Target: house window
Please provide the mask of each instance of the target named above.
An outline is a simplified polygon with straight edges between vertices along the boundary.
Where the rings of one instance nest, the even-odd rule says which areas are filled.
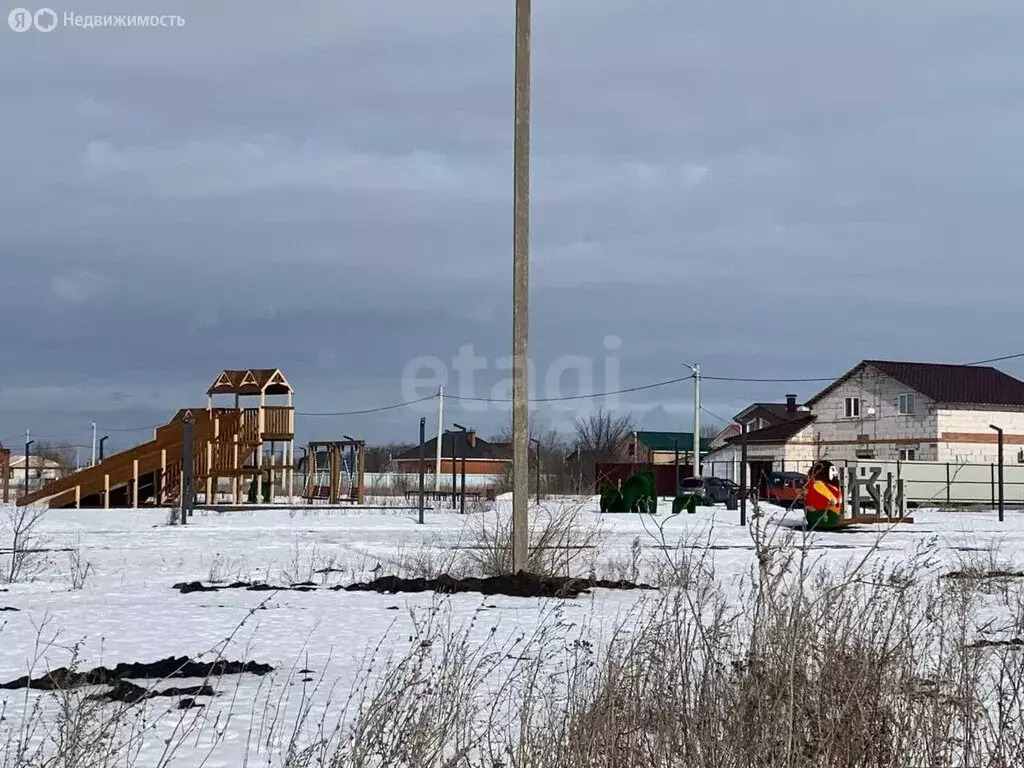
[[[899,394],[898,408],[901,415],[913,415],[915,412],[915,395],[912,393]]]
[[[859,418],[861,411],[861,403],[860,398],[854,397],[847,397],[845,400],[845,412],[846,418]]]
[[[916,461],[916,449],[899,449],[899,461]]]

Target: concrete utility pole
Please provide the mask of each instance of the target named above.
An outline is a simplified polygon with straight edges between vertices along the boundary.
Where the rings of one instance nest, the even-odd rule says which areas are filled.
[[[92,441],[91,466],[95,466],[97,462],[97,425],[94,421],[91,425],[92,427]]]
[[[700,440],[700,368],[699,363],[687,364],[693,373],[694,391],[693,444],[692,442],[693,458],[693,477],[701,477],[700,458],[699,450]]]
[[[515,55],[514,154],[513,246],[514,254],[513,277],[513,401],[512,416],[513,444],[513,482],[512,553],[513,571],[525,570],[528,558],[529,455],[528,430],[529,411],[527,386],[528,346],[528,298],[530,143],[530,100],[531,0],[516,0]]]
[[[437,441],[435,461],[435,476],[434,489],[435,493],[440,492],[440,477],[442,453],[443,421],[444,388],[440,385],[438,395],[438,410],[437,433]]]

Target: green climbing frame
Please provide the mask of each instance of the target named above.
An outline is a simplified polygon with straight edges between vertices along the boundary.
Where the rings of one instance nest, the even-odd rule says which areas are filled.
[[[643,513],[656,514],[658,503],[655,480],[653,474],[649,472],[641,472],[631,476],[618,487],[609,484],[601,488],[600,508],[602,513]]]

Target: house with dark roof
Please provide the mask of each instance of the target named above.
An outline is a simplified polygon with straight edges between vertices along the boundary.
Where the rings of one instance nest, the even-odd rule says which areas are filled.
[[[992,425],[1002,428],[1007,447],[1024,445],[1024,382],[992,367],[874,360],[866,359],[806,402],[815,416],[813,440],[816,454],[838,459],[867,459],[989,464],[997,461],[997,434]]]
[[[996,425],[1004,430],[1005,462],[1019,463],[1024,442],[1024,382],[992,367],[874,360],[865,360],[816,394],[785,421],[747,432],[748,463],[752,478],[772,469],[805,471],[818,457],[838,461],[930,461],[954,463],[992,464],[998,461]],[[737,479],[742,436],[732,435],[705,459],[706,474]],[[755,404],[736,417],[764,414]]]
[[[992,464],[998,461],[996,427],[1004,430],[1005,464],[1024,463],[1024,381],[990,367],[879,360],[865,360],[799,406],[783,412],[759,402],[736,415],[737,423],[748,425],[748,464],[752,479],[772,470],[806,471],[816,459],[844,462],[869,461],[928,461],[955,464]],[[741,435],[732,433],[705,460],[705,473],[735,480],[738,476]],[[774,415],[776,423],[763,426]]]
[[[712,450],[704,459],[702,471],[704,475],[722,477],[738,482],[743,427],[747,430],[749,476],[753,482],[774,470],[805,468],[814,457],[808,450],[806,429],[814,419],[806,405],[799,405],[795,394],[787,394],[784,402],[756,402],[734,416],[734,422],[712,440]]]
[[[456,464],[455,471],[461,474],[464,458],[466,475],[489,475],[500,476],[511,466],[512,454],[510,443],[489,442],[472,431],[467,432],[447,432],[442,435],[441,448],[441,476],[446,476],[452,473],[453,450]],[[419,448],[418,446],[398,456],[393,460],[399,472],[410,473],[419,473]],[[425,471],[432,475],[435,470],[438,447],[436,437],[425,442],[424,450],[425,460]]]

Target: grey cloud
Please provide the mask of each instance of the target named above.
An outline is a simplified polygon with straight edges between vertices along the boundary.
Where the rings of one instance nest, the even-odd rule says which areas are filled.
[[[347,410],[391,402],[402,394],[398,378],[408,361],[424,353],[448,360],[466,343],[493,362],[509,352],[511,258],[512,2],[305,2],[160,6],[155,2],[95,2],[75,13],[179,12],[187,19],[182,30],[56,30],[48,36],[0,32],[5,118],[0,133],[0,246],[5,316],[32,319],[0,340],[0,359],[18,361],[0,387],[0,440],[27,427],[74,432],[101,413],[110,427],[164,420],[172,409],[201,396],[219,366],[281,365],[298,389],[300,410]],[[561,354],[600,358],[605,334],[620,336],[623,387],[679,375],[681,360],[700,359],[707,373],[772,377],[836,375],[864,356],[969,361],[1013,351],[1017,293],[1024,267],[1015,254],[1024,171],[1015,162],[1024,115],[1019,93],[1024,61],[1019,42],[1024,6],[1011,0],[862,3],[646,0],[640,4],[570,0],[534,4],[534,66],[531,356],[542,369]],[[651,427],[683,428],[689,420],[686,387],[622,397]],[[409,436],[419,412],[398,411],[367,417],[303,421],[310,435],[351,428],[371,437]],[[704,397],[725,417],[751,399],[811,394],[815,385],[709,384]],[[472,414],[482,428],[501,426],[507,414],[499,406]],[[478,386],[492,388],[501,374],[490,369]],[[542,410],[543,418],[565,424],[566,414]]]

